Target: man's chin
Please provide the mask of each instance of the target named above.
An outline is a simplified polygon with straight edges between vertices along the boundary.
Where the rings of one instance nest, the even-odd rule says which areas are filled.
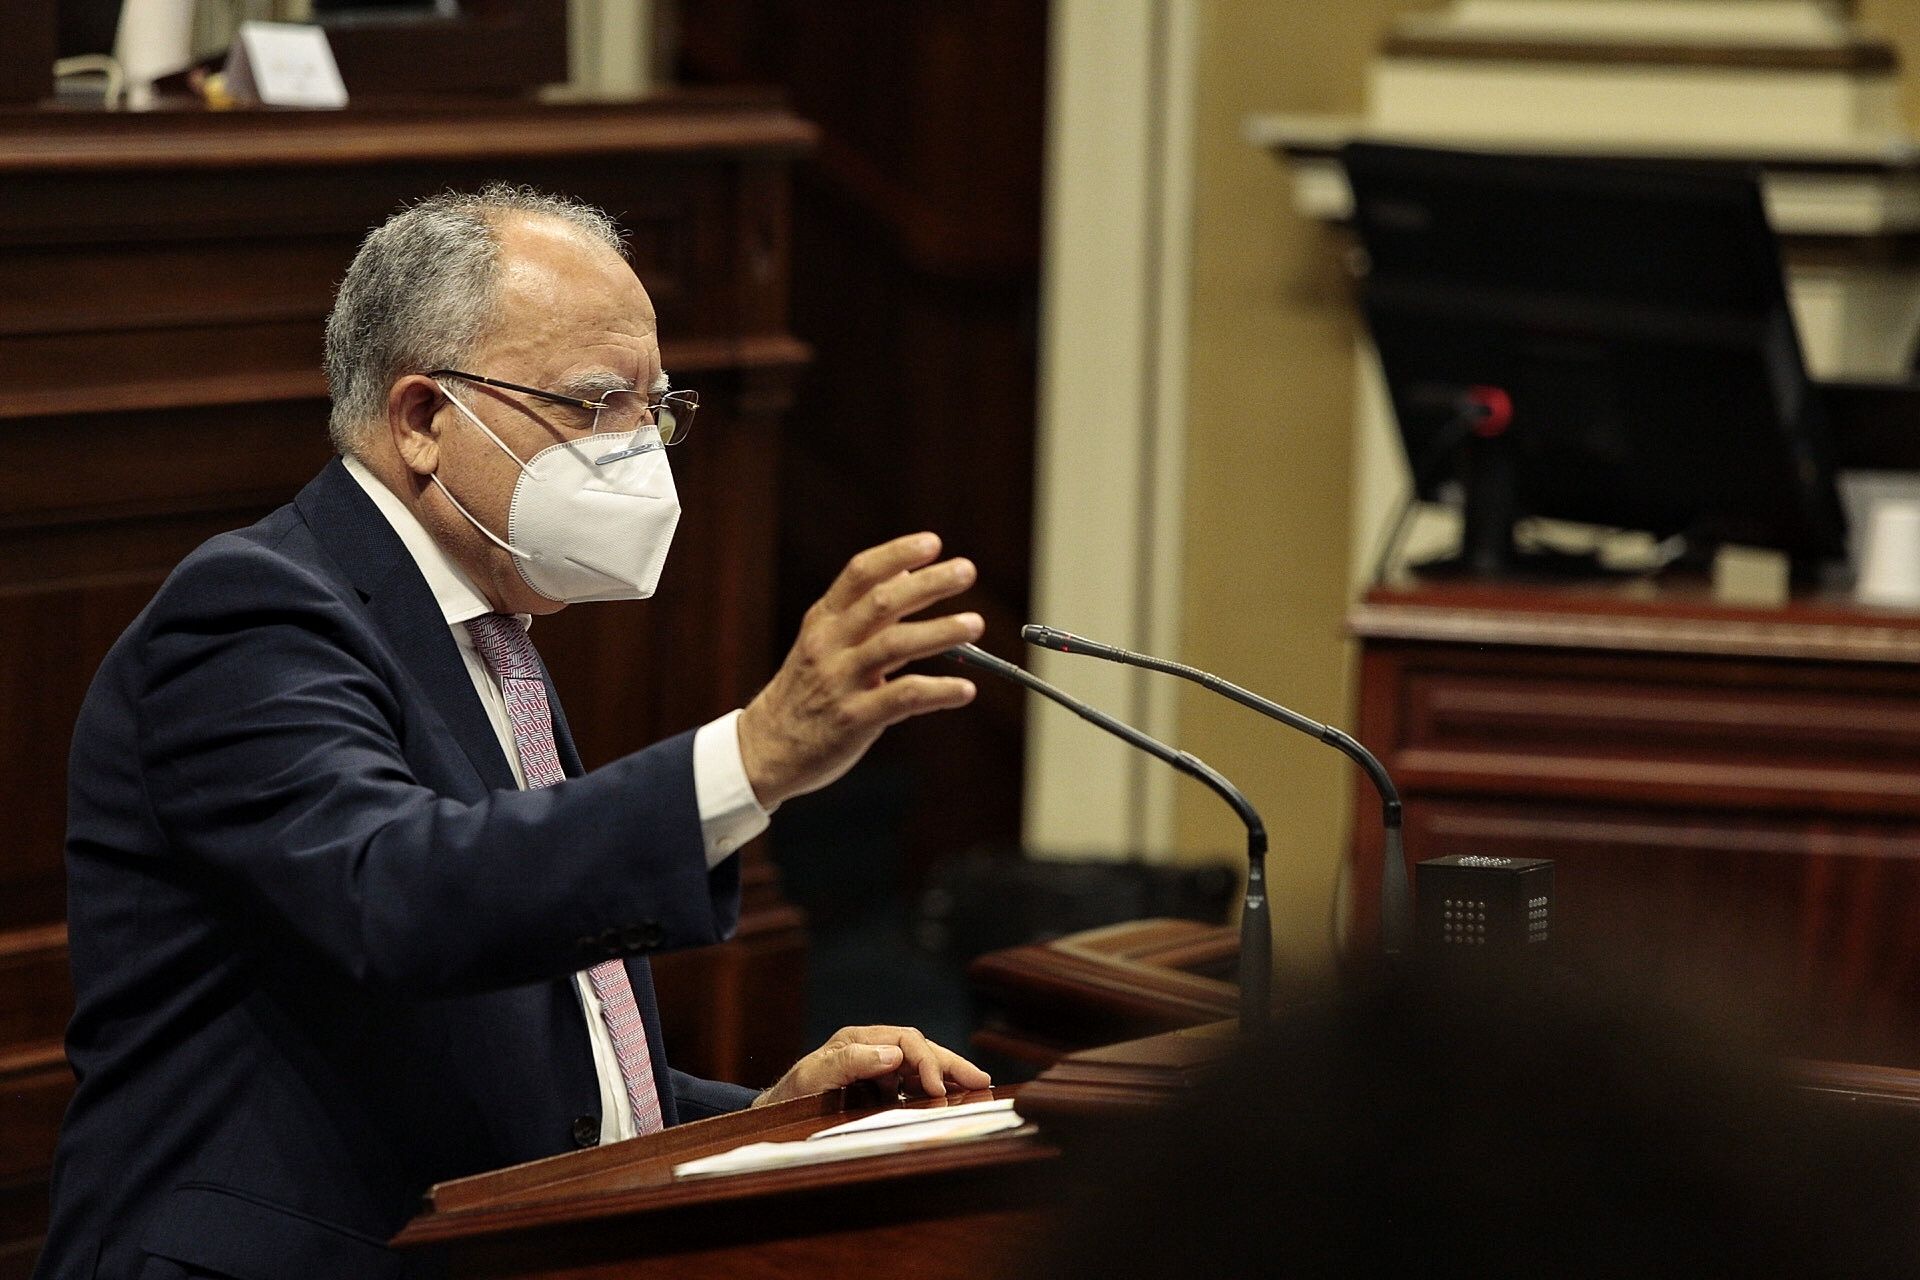
[[[555,613],[567,607],[567,602],[553,599],[540,593],[529,586],[514,567],[509,566],[505,572],[494,577],[488,596],[499,603],[504,613],[542,616]]]

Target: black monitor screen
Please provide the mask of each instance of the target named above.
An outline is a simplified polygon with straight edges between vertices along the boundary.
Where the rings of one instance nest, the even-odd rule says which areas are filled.
[[[1355,197],[1354,219],[1369,261],[1362,298],[1419,491],[1430,499],[1459,472],[1472,433],[1459,431],[1461,397],[1471,388],[1497,388],[1511,405],[1511,420],[1499,442],[1505,498],[1515,516],[1546,516],[1639,530],[1780,547],[1808,560],[1844,553],[1844,529],[1820,413],[1802,362],[1777,249],[1754,174],[1745,170],[1473,154],[1356,143],[1343,156]]]
[[[90,54],[111,54],[115,47],[118,21],[122,5],[120,0],[59,0],[57,7],[58,33],[58,56],[62,58]]]
[[[313,0],[313,14],[316,21],[323,23],[351,22],[362,19],[441,17],[452,17],[458,12],[458,5],[451,0]]]

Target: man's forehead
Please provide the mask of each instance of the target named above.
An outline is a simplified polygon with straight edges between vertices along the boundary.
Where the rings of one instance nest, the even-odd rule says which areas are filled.
[[[501,302],[519,303],[550,314],[556,311],[591,311],[619,317],[622,328],[631,327],[640,333],[652,332],[658,324],[652,302],[629,263],[614,250],[567,223],[551,217],[523,215],[502,223],[497,230],[501,255]]]

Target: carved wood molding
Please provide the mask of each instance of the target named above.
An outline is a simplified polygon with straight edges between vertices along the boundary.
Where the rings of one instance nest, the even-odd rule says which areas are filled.
[[[1547,64],[1700,67],[1747,71],[1835,72],[1891,75],[1899,69],[1898,51],[1888,42],[1864,36],[1829,45],[1604,40],[1440,35],[1394,32],[1382,39],[1381,54],[1393,58],[1480,62],[1489,61]]]
[[[1214,1021],[1143,1039],[1075,1052],[1048,1067],[1019,1093],[1022,1112],[1044,1120],[1059,1121],[1170,1105],[1190,1093],[1208,1072],[1231,1053],[1238,1040],[1237,1023]]]
[[[1392,753],[1392,772],[1407,792],[1428,795],[1485,793],[1487,777],[1499,778],[1503,794],[1571,800],[1581,798],[1608,799],[1630,791],[1648,802],[1812,810],[1825,813],[1920,814],[1920,795],[1912,769],[1825,768],[1796,764],[1729,763],[1656,757],[1612,758],[1563,753],[1415,747]]]
[[[654,155],[719,151],[793,156],[812,148],[818,134],[812,126],[772,106],[749,112],[662,101],[640,106],[477,105],[457,112],[424,109],[297,113],[228,114],[193,112],[114,116],[0,115],[0,174],[223,169],[358,165],[415,161],[514,161],[644,152]]]
[[[63,1007],[56,1011],[46,1008],[49,999],[62,997],[67,980],[67,931],[64,924],[46,924],[0,931],[0,1064],[9,1063],[17,1051],[44,1057],[44,1044],[52,1043],[58,1059],[58,1039],[69,1010]],[[10,1068],[0,1065],[0,1075]]]
[[[1458,608],[1362,602],[1348,613],[1348,631],[1360,639],[1614,651],[1920,664],[1920,620],[1890,614],[1885,624],[1697,617]]]
[[[1904,1069],[1861,1064],[1789,1059],[1788,1066],[1803,1088],[1850,1102],[1866,1103],[1905,1109],[1920,1108],[1920,1072]]]
[[[1080,1050],[1234,1016],[1238,1008],[1237,986],[1218,975],[1230,975],[1238,959],[1237,932],[1189,920],[1153,919],[1094,929],[1049,942],[1006,949],[979,957],[969,966],[969,978],[994,1010],[972,1040],[978,1048],[1044,1067]]]
[[[185,371],[164,380],[103,381],[0,392],[0,420],[285,402],[326,402],[329,393],[320,369],[305,361],[299,368],[211,375]],[[805,367],[812,353],[804,343],[777,334],[736,340],[716,339],[669,340],[662,343],[663,362],[679,374],[797,371]],[[324,311],[299,323],[303,333],[316,330]],[[772,407],[777,412],[788,406],[783,402]]]
[[[970,980],[993,996],[1027,1007],[1046,1005],[1072,1009],[1078,1014],[1168,1027],[1189,1025],[1231,1016],[1238,1009],[1235,984],[1191,971],[1221,968],[1238,956],[1238,942],[1230,930],[1223,939],[1215,926],[1181,920],[1149,920],[1113,926],[1043,943],[1012,948],[978,957],[969,967]]]

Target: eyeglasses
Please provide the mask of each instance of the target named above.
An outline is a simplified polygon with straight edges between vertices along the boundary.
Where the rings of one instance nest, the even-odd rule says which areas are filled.
[[[638,390],[605,392],[599,400],[583,399],[451,369],[427,370],[429,378],[453,377],[530,396],[548,402],[594,412],[589,428],[592,434],[621,434],[651,426],[657,428],[660,444],[669,446],[679,444],[687,437],[699,405],[699,394],[691,390],[672,390],[655,399]]]

